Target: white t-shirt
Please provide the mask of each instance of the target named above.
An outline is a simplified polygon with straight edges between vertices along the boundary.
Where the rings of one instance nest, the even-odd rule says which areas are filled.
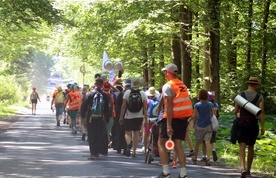
[[[167,97],[168,96],[173,96],[173,98],[176,94],[175,93],[169,84],[165,83],[167,84],[164,84],[162,88],[162,92],[163,96]]]
[[[139,118],[143,118],[144,114],[143,113],[143,108],[138,112],[133,113],[131,112],[126,108],[126,112],[124,118],[127,119]],[[128,101],[128,100],[131,90],[126,90],[123,96],[123,99]],[[147,101],[147,96],[145,92],[140,90],[140,92],[142,99],[143,102]]]

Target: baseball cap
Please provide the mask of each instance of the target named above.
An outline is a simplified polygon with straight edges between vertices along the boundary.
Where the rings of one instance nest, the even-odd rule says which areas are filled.
[[[163,67],[162,71],[166,71],[172,73],[173,74],[177,74],[178,70],[178,68],[175,64],[171,63],[169,64],[164,68]]]

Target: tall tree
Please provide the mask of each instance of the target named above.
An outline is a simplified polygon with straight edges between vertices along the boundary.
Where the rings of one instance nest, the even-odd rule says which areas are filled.
[[[267,26],[269,14],[269,10],[271,1],[270,0],[266,0],[264,7],[264,13],[262,27],[263,34],[262,41],[262,76],[261,81],[262,79],[262,83],[265,83],[266,74],[267,62],[267,53],[268,49],[267,42]]]
[[[180,10],[181,28],[181,44],[180,42],[181,52],[181,76],[182,80],[188,88],[191,88],[192,65],[191,53],[191,49],[192,31],[192,12],[187,5],[182,4],[179,6]]]
[[[247,79],[251,74],[251,53],[252,37],[252,24],[253,8],[253,0],[249,0],[248,7],[248,19],[247,34],[247,38],[246,42],[247,40],[246,56],[246,68],[248,73],[247,75]]]
[[[210,21],[211,25],[209,33],[210,33],[210,48],[211,64],[210,68],[211,72],[211,86],[210,90],[215,92],[215,98],[220,104],[220,78],[219,74],[220,68],[220,0],[209,0],[208,2],[208,6],[210,10],[210,14],[208,14],[210,18]]]

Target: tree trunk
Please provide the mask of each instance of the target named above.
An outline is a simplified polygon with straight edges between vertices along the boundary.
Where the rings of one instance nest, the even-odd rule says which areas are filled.
[[[180,40],[178,36],[176,35],[174,35],[172,41],[172,47],[171,45],[172,51],[172,59],[173,63],[177,65],[178,67],[179,72],[181,72],[181,55]]]
[[[162,41],[160,44],[159,51],[159,55],[160,53],[159,58],[159,62],[160,60],[159,65],[159,69],[165,68],[163,67],[165,66],[164,61],[165,57],[164,56],[164,44]],[[159,88],[160,90],[165,82],[165,75],[162,71],[161,73],[161,77],[160,82],[158,89]]]
[[[265,4],[264,11],[263,23],[262,28],[263,32],[262,47],[263,47],[262,52],[262,76],[261,80],[263,84],[267,82],[265,82],[266,75],[267,59],[267,52],[268,48],[267,43],[267,25],[269,14],[270,2],[272,1],[268,0],[267,0]]]
[[[209,40],[205,40],[204,43],[203,65],[203,88],[209,91],[210,89],[210,82],[211,84],[210,77],[211,77],[210,72],[211,61],[210,58],[210,51]],[[206,34],[208,34],[208,31],[206,31]]]
[[[248,18],[248,27],[247,38],[247,42],[246,59],[246,67],[248,74],[248,76],[246,77],[250,77],[251,73],[251,51],[252,35],[252,24],[253,8],[253,0],[249,0]]]
[[[148,58],[147,49],[148,48],[144,47],[142,49],[143,54],[142,58],[143,70],[143,76],[145,83],[148,83],[149,80],[148,75],[148,64],[147,66],[148,62]]]
[[[190,45],[192,37],[191,33],[192,29],[192,13],[189,8],[184,7],[184,5],[181,5],[180,8],[181,21],[183,25],[182,24],[181,31],[181,65],[181,78],[185,85],[189,88],[191,88],[191,79],[192,71],[191,52],[190,54],[191,50]]]
[[[154,54],[155,48],[155,44],[151,45],[150,43],[151,46],[149,46],[149,54],[148,69],[148,77],[149,81],[148,82],[148,86],[150,86],[150,87],[155,85],[154,75],[155,73],[154,74],[155,59]]]
[[[211,28],[209,32],[210,34],[210,48],[211,64],[210,68],[211,74],[211,84],[210,91],[214,92],[215,96],[215,100],[219,103],[220,103],[220,83],[219,85],[220,77],[219,75],[220,65],[219,61],[220,57],[219,55],[220,51],[220,25],[219,21],[220,17],[220,0],[209,0],[208,4],[210,11],[211,23],[210,21],[211,27]]]

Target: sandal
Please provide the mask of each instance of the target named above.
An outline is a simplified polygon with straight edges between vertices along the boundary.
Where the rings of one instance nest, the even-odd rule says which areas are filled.
[[[197,163],[197,159],[193,158],[191,158],[191,164],[192,164],[196,165]]]
[[[210,159],[207,159],[206,162],[205,166],[206,165],[207,166],[211,166],[211,164]]]
[[[95,160],[97,157],[93,155],[90,156],[86,159],[91,160]]]

